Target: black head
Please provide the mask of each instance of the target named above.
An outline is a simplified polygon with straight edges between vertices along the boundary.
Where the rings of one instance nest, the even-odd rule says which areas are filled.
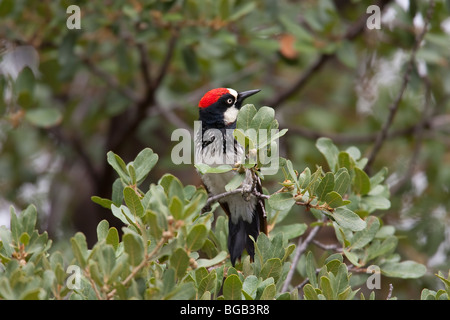
[[[236,90],[228,88],[217,88],[207,92],[202,98],[199,103],[199,119],[203,122],[203,126],[211,128],[230,128],[235,127],[237,116],[243,102],[246,98],[259,92],[259,89],[246,91],[238,93]]]

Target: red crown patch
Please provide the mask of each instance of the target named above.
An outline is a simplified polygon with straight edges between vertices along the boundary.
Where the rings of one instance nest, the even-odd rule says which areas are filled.
[[[223,95],[229,93],[229,90],[226,88],[217,88],[209,91],[202,97],[199,103],[198,107],[203,108],[204,108],[208,107],[216,102]]]

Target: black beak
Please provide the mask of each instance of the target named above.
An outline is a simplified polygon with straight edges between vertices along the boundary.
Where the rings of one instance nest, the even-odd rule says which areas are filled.
[[[250,90],[238,93],[238,95],[236,105],[237,108],[240,109],[242,105],[242,103],[246,98],[251,96],[261,91],[260,89],[256,89],[254,90]]]

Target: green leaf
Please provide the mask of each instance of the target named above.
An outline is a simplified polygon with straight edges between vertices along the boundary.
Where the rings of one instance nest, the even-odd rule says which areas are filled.
[[[241,173],[234,175],[234,176],[228,183],[225,187],[225,191],[229,191],[233,190],[237,188],[241,185],[245,178],[245,173]]]
[[[19,238],[19,243],[21,243],[25,245],[26,246],[28,245],[30,238],[29,234],[25,232],[24,233],[23,232]]]
[[[276,193],[270,196],[270,197],[268,201],[269,206],[276,210],[287,210],[291,208],[295,203],[295,199],[293,197],[291,193],[286,192],[282,192],[280,193]]]
[[[314,259],[313,255],[311,251],[309,251],[306,257],[306,273],[310,283],[314,288],[318,288],[318,286],[316,274],[316,268]]]
[[[390,200],[385,197],[386,196],[380,195],[371,195],[369,194],[362,199],[364,204],[368,206],[368,210],[371,212],[375,210],[386,210],[390,208],[391,204]]]
[[[202,163],[196,163],[198,164],[194,164],[194,165],[198,171],[202,174],[209,173],[222,173],[226,172],[231,171],[233,167],[230,165],[226,164],[217,166],[218,167],[210,167],[209,165]]]
[[[176,196],[175,196],[171,198],[169,205],[169,210],[171,214],[174,218],[178,220],[182,219],[183,211],[184,207],[182,201]]]
[[[0,17],[4,17],[8,15],[14,8],[15,1],[13,0],[4,0],[0,2]]]
[[[305,300],[319,300],[318,294],[317,293],[313,286],[311,284],[307,284],[303,287],[303,291]]]
[[[142,217],[144,214],[144,209],[141,202],[140,197],[137,195],[135,190],[130,187],[126,186],[128,187],[125,187],[123,193],[125,202],[130,211],[134,216],[135,217]]]
[[[271,277],[273,278],[275,282],[277,282],[281,275],[282,269],[282,264],[280,259],[278,258],[270,258],[272,259],[268,259],[264,264],[263,267],[260,272],[259,276],[263,279],[267,279]]]
[[[406,260],[408,261],[396,262],[387,262],[381,265],[380,264],[381,271],[385,276],[406,279],[413,279],[422,277],[426,272],[427,270],[425,266],[421,264],[414,261]]]
[[[315,192],[315,191],[319,183],[319,178],[322,174],[322,167],[318,167],[316,171],[311,175],[311,178],[309,183],[305,189],[311,196],[316,193]]]
[[[332,300],[335,298],[334,295],[333,289],[329,278],[325,276],[321,276],[323,277],[320,277],[320,286],[322,290],[322,292],[327,299],[328,300]]]
[[[357,249],[362,248],[366,245],[371,241],[373,240],[380,227],[380,222],[378,218],[373,216],[369,216],[366,220],[367,227],[360,231],[356,232],[351,240],[351,245],[350,245],[352,249]]]
[[[240,129],[243,132],[250,128],[251,121],[257,112],[257,111],[254,105],[250,104],[245,104],[240,110],[238,114],[236,125],[236,129]]]
[[[334,191],[327,193],[326,195],[324,199],[324,200],[331,208],[335,208],[343,206],[348,204],[352,201],[347,200],[343,200],[340,194]]]
[[[371,187],[373,188],[378,185],[384,180],[388,173],[388,169],[387,167],[383,167],[382,169],[373,176],[370,179]]]
[[[4,225],[0,226],[0,239],[2,246],[0,246],[0,249],[3,249],[7,256],[10,257],[14,251],[13,247],[12,246],[13,243],[11,231],[4,226],[2,226]]]
[[[303,172],[300,174],[298,179],[300,188],[306,188],[306,186],[310,183],[311,177],[311,172],[309,168],[305,168]]]
[[[33,72],[31,68],[30,67],[25,65],[23,69],[21,69],[16,79],[15,80],[15,90],[19,95],[19,93],[26,92],[33,93],[35,86],[36,80]],[[15,60],[17,53],[17,51],[12,54],[14,54],[14,58],[9,61],[11,61]]]
[[[125,162],[117,155],[111,151],[110,150],[107,154],[107,161],[113,168],[117,173],[121,179],[123,179],[126,183],[130,182],[129,176],[128,175],[128,171],[126,167]]]
[[[265,287],[265,288],[260,298],[262,300],[272,300],[275,298],[276,292],[276,287],[274,283],[272,283]]]
[[[355,166],[354,170],[355,174],[354,179],[354,188],[356,193],[361,195],[365,195],[370,192],[371,187],[370,180],[366,173],[362,170]]]
[[[274,109],[269,107],[264,106],[259,109],[251,121],[250,126],[250,128],[255,129],[257,133],[259,129],[268,129],[274,119],[275,113]]]
[[[207,268],[218,264],[225,260],[227,257],[228,253],[226,251],[222,251],[213,258],[211,259],[198,259],[197,262],[198,268],[203,267]]]
[[[246,3],[241,5],[228,19],[228,21],[236,21],[242,18],[246,15],[251,13],[254,12],[254,11],[256,7],[256,3],[254,2],[246,2]]]
[[[112,188],[112,194],[111,199],[114,205],[115,204],[118,208],[123,202],[123,191],[124,187],[122,182],[120,178],[117,178],[114,182]]]
[[[137,184],[136,173],[135,169],[132,163],[130,163],[126,166],[128,174],[131,179],[131,183],[132,185],[136,185]]]
[[[139,184],[146,178],[148,174],[155,165],[159,159],[158,155],[154,153],[152,149],[148,148],[145,148],[137,155],[133,163],[134,167],[135,167],[136,173],[137,184]]]
[[[92,196],[90,200],[97,204],[98,204],[103,207],[107,209],[109,209],[111,208],[111,204],[113,204],[113,201],[109,200],[110,199],[103,198],[96,196]]]
[[[266,139],[260,138],[258,145],[258,149],[262,149],[269,145],[276,140],[285,135],[288,130],[289,129],[283,129],[280,131],[276,131],[272,132],[272,130],[268,131],[271,133],[269,134],[268,132]]]
[[[188,235],[186,239],[186,246],[189,251],[196,251],[200,249],[203,245],[206,239],[208,234],[208,230],[206,226],[203,224],[198,224],[194,226],[193,226]]]
[[[363,230],[366,226],[366,222],[363,220],[354,212],[345,207],[338,207],[332,214],[332,216],[339,225],[344,228],[347,228],[353,231],[358,231]]]
[[[177,277],[179,279],[183,277],[189,265],[189,259],[190,259],[188,255],[183,248],[177,248],[170,257],[170,266],[175,269],[175,273]]]
[[[97,226],[97,236],[98,242],[99,242],[105,239],[107,235],[109,227],[109,222],[106,220],[102,220]]]
[[[397,247],[398,241],[397,237],[393,236],[389,236],[386,238],[381,242],[380,241],[376,239],[372,241],[372,242],[367,250],[367,260],[371,260],[372,259],[386,254],[393,251]]]
[[[131,265],[135,266],[139,265],[142,261],[144,257],[144,249],[142,241],[142,239],[136,235],[131,233],[128,233],[123,236],[122,240],[124,245],[124,251],[128,254],[129,260]]]
[[[38,109],[34,109],[28,110],[25,115],[25,119],[32,124],[38,127],[45,128],[49,128],[58,125],[62,120],[62,116],[61,112],[57,109],[53,108],[40,108]]]
[[[111,245],[113,246],[116,251],[119,245],[119,236],[118,231],[115,227],[111,227],[108,231],[107,235],[106,236],[106,243]]]
[[[111,206],[111,210],[114,216],[118,218],[120,220],[125,224],[127,225],[131,223],[130,222],[127,218],[123,212],[121,208],[123,206],[119,207],[115,206],[117,205],[112,204]]]
[[[248,130],[245,132],[239,129],[235,129],[233,133],[233,135],[236,141],[246,150],[251,150],[255,148],[255,145],[257,141],[256,132],[251,130]],[[253,158],[246,159],[245,163],[251,163],[255,162],[256,164],[255,157],[251,157]]]
[[[225,300],[241,300],[242,298],[242,292],[241,294],[242,287],[242,283],[238,275],[234,274],[232,274],[227,277],[224,282],[223,289],[223,295]]]
[[[353,171],[354,163],[350,156],[347,152],[341,151],[338,155],[338,164],[340,168],[344,168],[348,170],[348,172],[352,172]]]
[[[286,162],[285,166],[287,170],[288,174],[287,179],[290,180],[297,185],[298,188],[302,187],[299,184],[298,178],[296,173],[294,169],[293,168],[292,162],[290,160],[286,160]]]
[[[79,264],[82,268],[85,268],[87,264],[87,260],[88,252],[86,239],[83,233],[79,232],[77,232],[71,239],[72,251]]]
[[[331,139],[327,138],[319,138],[316,143],[316,146],[319,151],[323,154],[329,166],[330,170],[334,172],[335,171],[337,167],[339,150],[338,149],[334,144]]]
[[[208,273],[208,275],[201,280],[198,286],[198,295],[201,296],[206,292],[208,291],[210,292],[214,292],[216,286],[217,280],[217,273],[215,269]]]
[[[317,187],[315,192],[317,196],[319,201],[324,201],[325,197],[329,192],[333,191],[335,182],[334,181],[334,177],[333,173],[329,172],[328,172],[323,178]]]
[[[349,174],[347,168],[341,168],[336,172],[335,177],[335,181],[334,190],[342,196],[344,196],[347,192],[351,182],[351,179]]]

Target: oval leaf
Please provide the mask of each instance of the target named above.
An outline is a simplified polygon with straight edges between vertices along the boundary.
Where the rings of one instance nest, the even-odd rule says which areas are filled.
[[[295,199],[293,197],[291,193],[277,193],[272,195],[271,195],[268,201],[269,206],[276,210],[287,210],[291,208],[295,203]]]
[[[359,217],[356,213],[350,210],[345,207],[339,207],[334,211],[332,215],[335,220],[341,227],[349,229],[353,231],[358,231],[363,230],[366,226],[366,222]]]

